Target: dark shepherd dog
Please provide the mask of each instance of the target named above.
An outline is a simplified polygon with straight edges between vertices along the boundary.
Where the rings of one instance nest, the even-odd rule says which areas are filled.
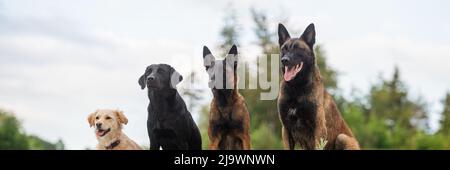
[[[238,78],[236,72],[238,63],[237,58],[237,49],[235,45],[233,46],[224,60],[216,60],[208,48],[204,45],[203,52],[204,65],[209,76],[209,80],[208,84],[212,91],[213,97],[210,107],[209,124],[208,133],[210,141],[209,149],[214,150],[247,150],[251,149],[249,130],[250,128],[250,116],[244,99],[237,90],[237,82]]]
[[[325,89],[321,77],[314,53],[315,35],[315,28],[313,24],[310,24],[299,38],[291,38],[285,27],[279,23],[278,31],[283,78],[281,82],[278,103],[279,116],[283,126],[282,131],[284,148],[293,150],[297,142],[302,149],[318,149],[320,145],[323,145],[323,140],[327,141],[324,149],[359,149],[359,145],[352,132],[343,119],[332,97]]]
[[[169,65],[165,64],[154,64],[147,67],[145,73],[139,79],[139,84],[143,90],[146,86],[148,89],[148,95],[150,102],[148,106],[148,113],[147,128],[150,141],[150,150],[159,150],[160,146],[164,150],[201,150],[201,138],[199,130],[190,113],[187,109],[185,103],[177,91],[176,86],[183,78],[176,70]]]

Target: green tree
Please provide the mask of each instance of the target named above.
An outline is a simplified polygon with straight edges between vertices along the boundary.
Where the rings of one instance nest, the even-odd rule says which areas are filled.
[[[52,143],[42,139],[40,137],[33,135],[31,135],[27,137],[28,143],[29,148],[27,149],[34,150],[64,150],[65,148],[64,144],[60,138],[56,143]]]
[[[446,96],[442,102],[443,106],[443,110],[441,114],[442,117],[440,123],[441,126],[439,132],[437,133],[441,133],[450,136],[450,93],[447,93]]]
[[[58,141],[54,144],[55,146],[55,150],[65,150],[65,145],[62,140],[63,139],[58,139]]]
[[[414,131],[420,126],[413,121],[417,122],[421,120],[427,119],[426,108],[426,104],[418,100],[411,100],[408,95],[408,92],[404,84],[400,79],[400,74],[399,70],[396,66],[391,80],[382,80],[381,84],[376,85],[371,88],[369,99],[369,104],[371,108],[369,114],[385,119],[387,125],[391,127],[395,127],[397,125],[402,126],[409,129],[409,130]]]
[[[222,41],[219,46],[221,50],[221,56],[225,56],[228,52],[232,45],[239,45],[239,36],[240,36],[239,32],[241,31],[239,22],[237,16],[237,12],[233,5],[232,4],[228,4],[228,5],[225,10],[226,10],[226,14],[223,20],[224,21],[224,25],[221,30],[220,33],[221,38],[222,36]]]
[[[426,134],[424,126],[428,121],[426,105],[423,101],[410,99],[407,89],[401,80],[399,69],[396,67],[391,78],[387,80],[381,79],[379,83],[372,85],[370,92],[365,98],[347,103],[342,112],[344,117],[358,139],[362,147],[366,149],[415,149],[419,147],[424,148],[433,148],[427,144],[437,141]]]
[[[418,139],[420,140],[420,146],[418,146],[418,149],[446,149],[450,149],[450,93],[446,93],[445,98],[442,100],[443,108],[441,115],[440,126],[439,130],[432,136],[429,135]]]
[[[252,18],[253,21],[255,26],[254,26],[253,30],[257,39],[256,42],[258,44],[261,49],[263,54],[267,54],[268,55],[273,54],[277,54],[279,53],[279,49],[276,39],[275,41],[276,35],[276,34],[272,32],[270,32],[269,28],[270,28],[268,19],[266,15],[263,11],[259,11],[255,8],[251,8],[250,10]]]
[[[328,91],[329,92],[334,95],[337,93],[337,75],[338,77],[337,71],[328,64],[326,60],[326,54],[321,45],[316,45],[314,50],[317,64],[320,70],[321,75],[324,83],[324,85]]]
[[[208,149],[209,143],[208,129],[209,121],[209,109],[210,111],[209,102],[207,105],[202,106],[204,107],[201,107],[200,115],[201,114],[199,118],[199,122],[198,127],[199,125],[200,132],[202,139],[202,147],[204,150]]]
[[[19,121],[12,115],[2,110],[0,110],[0,149],[18,149],[22,150],[24,149],[28,149],[28,142],[26,134],[25,136],[24,134]]]
[[[184,98],[187,99],[187,106],[189,110],[189,111],[193,112],[195,108],[199,105],[202,98],[203,91],[202,89],[198,89],[194,87],[190,87],[186,89],[181,89],[181,96],[182,94]],[[195,82],[199,82],[199,80],[197,78],[197,74],[195,71],[191,71],[191,73],[184,79],[187,81],[191,81],[187,83],[191,83],[192,86],[196,86]]]
[[[34,150],[64,150],[64,143],[60,139],[56,143],[52,143],[42,139],[34,135],[28,135],[24,132],[23,132],[21,124],[19,120],[12,114],[7,112],[0,109],[0,150],[4,149],[25,150],[31,149]]]
[[[241,90],[242,95],[245,97],[248,109],[251,115],[251,133],[253,148],[258,149],[282,149],[281,134],[281,125],[277,113],[277,104],[276,100],[260,100],[260,93],[266,92],[271,89],[262,90],[258,85],[258,89],[247,89]],[[275,34],[271,32],[269,22],[264,12],[251,9],[251,13],[254,26],[253,31],[256,37],[256,42],[259,46],[262,57],[269,62],[272,57],[279,57],[272,54],[279,54],[278,45],[274,42]],[[272,68],[269,63],[265,69],[262,65],[256,65],[258,58],[256,58],[254,62],[251,62],[250,68],[257,68],[257,72],[262,72],[267,71],[267,78],[269,81],[273,81],[271,75],[272,69],[279,70],[279,68]],[[248,82],[252,81],[257,82],[258,77],[253,77],[248,74]],[[253,70],[247,70],[248,72]]]

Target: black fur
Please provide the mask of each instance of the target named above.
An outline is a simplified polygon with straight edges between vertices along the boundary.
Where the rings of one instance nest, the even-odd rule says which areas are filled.
[[[278,102],[278,107],[281,119],[284,126],[288,131],[298,131],[303,134],[314,134],[314,129],[316,128],[316,124],[315,120],[317,111],[317,103],[313,100],[307,99],[306,92],[309,91],[308,89],[300,90],[302,86],[299,86],[300,88],[286,86],[281,90],[285,91],[284,94],[290,94],[285,96],[284,100]],[[306,148],[314,148],[314,146],[308,146],[308,143],[304,143],[300,146],[306,146]],[[294,111],[294,113],[290,115],[290,111]],[[294,145],[292,145],[290,149],[294,149]],[[299,96],[306,96],[304,97],[297,97]]]
[[[148,66],[144,74],[139,79],[139,84],[143,90],[146,86],[148,89],[148,95],[150,102],[148,109],[147,129],[150,140],[150,150],[159,150],[160,147],[165,150],[201,150],[201,138],[199,130],[190,113],[187,109],[185,103],[174,86],[184,78],[170,66],[166,64],[154,64],[149,66]]]
[[[279,38],[279,44],[281,49],[280,56],[281,60],[285,59],[288,61],[283,63],[282,64],[281,70],[284,75],[286,66],[294,66],[303,62],[303,68],[292,80],[286,81],[280,90],[283,95],[283,98],[279,98],[278,104],[278,108],[282,123],[286,129],[291,133],[295,131],[302,134],[313,134],[316,127],[316,121],[317,107],[318,105],[315,100],[312,100],[310,96],[313,90],[316,85],[314,80],[316,72],[314,71],[315,67],[315,56],[313,51],[313,47],[315,42],[315,34],[314,25],[310,24],[305,30],[300,38],[291,38],[285,27],[280,23],[278,32]],[[304,148],[314,148],[315,146],[303,141],[298,141]],[[290,133],[290,144],[294,143],[293,135]],[[298,42],[303,42],[307,45],[303,47]],[[305,138],[313,139],[313,136],[306,136]],[[294,145],[290,145],[290,149],[294,149]]]

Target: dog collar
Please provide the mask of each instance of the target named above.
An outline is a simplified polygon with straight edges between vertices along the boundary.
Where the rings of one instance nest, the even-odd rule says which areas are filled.
[[[120,144],[120,140],[117,140],[115,141],[109,145],[105,147],[107,151],[108,150],[111,150]]]

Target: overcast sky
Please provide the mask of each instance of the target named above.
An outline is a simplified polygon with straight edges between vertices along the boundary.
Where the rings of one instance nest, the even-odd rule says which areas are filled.
[[[186,75],[192,69],[200,71],[200,76],[207,77],[202,66],[202,45],[208,45],[217,53],[216,47],[220,41],[219,31],[223,25],[224,11],[230,1],[189,0],[169,1],[156,1],[80,0],[74,1],[52,0],[0,0],[0,107],[14,112],[23,123],[25,131],[51,141],[62,138],[68,149],[94,148],[97,143],[92,129],[88,127],[86,116],[98,108],[118,108],[124,110],[130,121],[123,131],[140,144],[148,145],[146,125],[148,99],[145,91],[140,90],[137,81],[147,65],[155,63],[168,63],[174,66],[180,73]],[[422,97],[429,105],[435,121],[441,108],[440,101],[450,89],[450,1],[400,1],[382,0],[369,2],[365,1],[302,1],[296,0],[282,1],[240,0],[233,3],[237,11],[242,30],[239,51],[250,56],[257,53],[249,8],[254,7],[267,12],[273,30],[277,29],[277,23],[283,18],[288,18],[287,27],[291,32],[291,36],[299,36],[301,32],[309,23],[314,22],[316,26],[317,42],[322,45],[327,55],[329,64],[340,72],[339,85],[347,94],[353,89],[358,89],[363,93],[367,92],[370,85],[378,80],[379,75],[386,78],[392,74],[395,65],[399,66],[402,76],[413,98]],[[206,90],[204,96],[210,99],[210,91]]]

